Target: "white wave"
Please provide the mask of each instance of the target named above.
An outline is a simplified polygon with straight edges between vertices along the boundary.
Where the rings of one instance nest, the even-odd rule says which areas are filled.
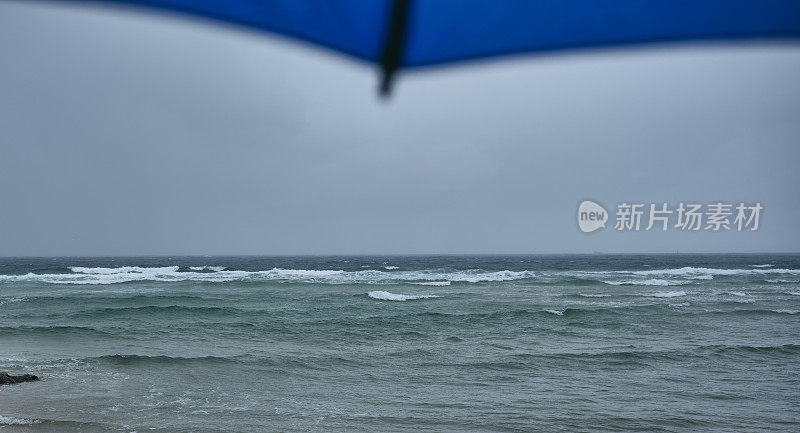
[[[787,292],[787,294],[795,296],[800,296],[800,292]]]
[[[772,310],[772,311],[777,313],[788,314],[793,315],[798,313],[800,311],[796,310],[780,309],[776,310]]]
[[[638,271],[632,271],[631,274],[644,276],[653,275],[666,275],[685,276],[689,277],[706,274],[707,275],[746,275],[775,274],[793,274],[800,275],[800,269],[724,269],[697,267],[683,267],[674,269],[662,269]],[[621,272],[628,272],[626,271],[618,271]]]
[[[197,271],[179,272],[178,266],[150,267],[123,266],[116,268],[95,268],[73,267],[71,274],[48,274],[0,275],[0,281],[25,281],[58,284],[73,284],[100,285],[140,281],[176,282],[181,281],[219,282],[236,281],[269,281],[329,284],[385,284],[405,282],[413,283],[450,281],[476,283],[481,282],[497,282],[533,278],[536,274],[526,271],[512,271],[508,270],[489,272],[476,269],[457,271],[435,270],[403,271],[386,272],[372,269],[356,271],[332,270],[312,270],[275,268],[262,271],[221,270],[213,272],[201,272]]]
[[[749,265],[750,267],[759,268],[767,268],[775,266],[771,264],[757,264],[755,265]]]
[[[657,292],[653,294],[652,294],[648,296],[659,298],[668,298],[685,296],[687,293],[684,291],[669,291],[665,292]]]
[[[452,283],[449,281],[432,281],[428,282],[422,282],[412,283],[412,284],[428,286],[448,286]]]
[[[735,296],[744,297],[749,296],[748,294],[744,292],[733,291],[728,293]]]
[[[111,268],[101,267],[88,268],[86,267],[71,267],[70,270],[75,273],[102,275],[108,275],[128,273],[139,273],[148,274],[164,272],[178,272],[179,266],[156,267],[122,266],[124,267]]]
[[[579,296],[593,298],[598,298],[609,297],[612,295],[608,294],[584,294],[580,293]]]
[[[669,286],[689,284],[688,281],[673,280],[657,279],[649,279],[645,280],[627,280],[617,281],[611,280],[602,282],[612,285],[632,285],[655,286]]]
[[[384,265],[385,270],[375,269],[364,269],[356,271],[348,271],[332,269],[320,270],[288,269],[276,268],[258,271],[239,271],[213,266],[192,267],[186,272],[179,272],[178,266],[149,267],[123,266],[114,268],[102,267],[71,267],[72,273],[50,274],[0,275],[0,281],[26,281],[59,284],[76,284],[99,285],[141,281],[175,282],[179,281],[221,282],[232,281],[266,281],[297,282],[319,284],[378,284],[407,283],[439,285],[446,281],[471,283],[512,281],[516,280],[533,279],[543,282],[551,282],[566,278],[586,278],[614,285],[668,286],[690,284],[697,280],[708,280],[717,275],[770,275],[776,278],[778,274],[791,275],[800,275],[800,270],[788,269],[719,269],[688,267],[672,269],[637,271],[544,271],[540,272],[503,270],[499,271],[486,271],[478,269],[459,270],[433,269],[403,271],[394,266]],[[794,278],[773,281],[798,282]]]
[[[800,282],[800,280],[777,279],[776,279],[766,279],[763,281],[774,284],[787,283],[796,283]]]
[[[546,309],[545,312],[556,315],[560,316],[564,316],[563,315],[566,310],[566,309],[559,310],[551,309]]]
[[[776,277],[780,275],[800,275],[800,269],[751,268],[741,269],[728,269],[685,266],[680,268],[637,270],[599,271],[542,271],[540,276],[557,278],[570,277],[595,280],[614,285],[672,285],[691,284],[699,280],[712,280],[717,276],[737,276],[744,275]]]
[[[0,415],[0,425],[30,425],[37,424],[41,422],[41,420],[20,418],[5,416]]]
[[[437,298],[440,296],[432,295],[412,295],[396,294],[385,291],[372,291],[368,293],[369,297],[380,300],[397,301],[403,301],[419,299],[433,298]]]

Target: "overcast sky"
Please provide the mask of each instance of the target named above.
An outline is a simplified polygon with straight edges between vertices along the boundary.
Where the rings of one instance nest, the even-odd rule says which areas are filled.
[[[371,66],[272,35],[132,10],[15,1],[0,3],[0,255],[286,254],[419,253],[752,252],[795,252],[800,250],[800,43],[724,44],[587,51],[468,64],[402,75],[389,102],[376,97],[377,73]],[[587,198],[603,203],[613,213],[618,202],[761,202],[764,207],[758,232],[687,233],[677,230],[624,233],[609,228],[588,235],[580,232],[575,221],[578,203]]]

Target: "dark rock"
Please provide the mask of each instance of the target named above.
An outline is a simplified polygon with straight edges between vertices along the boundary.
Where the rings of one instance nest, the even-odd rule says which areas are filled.
[[[0,372],[0,385],[13,384],[30,381],[36,381],[40,379],[37,376],[29,374],[17,375],[11,375],[6,372]]]

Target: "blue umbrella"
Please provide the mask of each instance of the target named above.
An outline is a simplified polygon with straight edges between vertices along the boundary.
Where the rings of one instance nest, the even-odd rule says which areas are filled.
[[[265,30],[304,40],[379,65],[382,71],[381,94],[388,94],[396,71],[402,68],[413,68],[509,54],[638,43],[701,39],[768,38],[800,38],[800,0],[97,0],[107,2],[126,3],[171,10]]]

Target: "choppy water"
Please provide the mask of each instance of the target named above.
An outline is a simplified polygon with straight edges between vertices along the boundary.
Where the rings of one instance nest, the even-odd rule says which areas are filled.
[[[217,258],[213,257],[0,259],[0,370],[38,374],[41,382],[0,387],[0,431],[528,431],[799,431],[800,422],[800,255],[690,255],[620,256],[574,256]]]

